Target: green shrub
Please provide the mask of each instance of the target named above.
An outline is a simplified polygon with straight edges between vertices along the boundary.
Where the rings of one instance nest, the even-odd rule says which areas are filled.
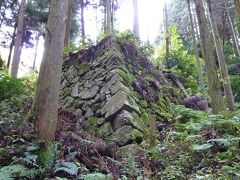
[[[233,91],[234,96],[236,101],[240,102],[240,76],[238,75],[232,75],[231,78],[231,83]]]
[[[0,99],[1,101],[5,99],[7,99],[13,96],[13,95],[16,96],[24,92],[24,88],[23,79],[20,79],[12,78],[4,71],[0,71]]]

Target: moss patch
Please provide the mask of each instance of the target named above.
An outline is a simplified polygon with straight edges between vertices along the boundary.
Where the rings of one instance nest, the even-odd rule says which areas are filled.
[[[98,118],[96,117],[92,117],[94,116],[90,117],[85,121],[83,128],[84,130],[92,134],[95,134],[97,129],[97,124]]]
[[[132,130],[130,135],[133,140],[138,143],[141,143],[143,139],[143,137],[144,137],[142,132],[136,129],[134,129]]]
[[[82,75],[86,73],[90,70],[90,65],[85,63],[81,63],[81,64],[77,66],[79,76],[80,75]]]
[[[127,86],[131,86],[133,83],[135,79],[135,76],[132,74],[128,72],[126,72],[121,69],[118,71],[118,72],[121,77],[123,78],[124,82]]]

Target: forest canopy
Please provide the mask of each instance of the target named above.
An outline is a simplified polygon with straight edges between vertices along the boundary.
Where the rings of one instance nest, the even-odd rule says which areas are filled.
[[[0,0],[0,179],[110,179],[240,179],[240,26],[240,0],[234,0],[98,0]]]

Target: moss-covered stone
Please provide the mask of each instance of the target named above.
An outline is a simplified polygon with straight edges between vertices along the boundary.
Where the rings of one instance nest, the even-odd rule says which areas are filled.
[[[147,113],[142,114],[140,117],[135,113],[132,113],[133,121],[134,122],[132,122],[134,126],[143,132],[148,128],[149,124],[149,119]]]
[[[90,65],[85,63],[83,63],[79,64],[76,68],[78,69],[78,75],[80,75],[80,76],[86,73],[90,70]]]
[[[111,137],[113,133],[113,130],[110,122],[107,122],[105,123],[97,129],[96,134],[97,136],[102,138],[105,139]]]
[[[61,98],[65,99],[60,101],[64,108],[71,108],[80,109],[81,114],[86,118],[89,117],[85,122],[83,128],[88,132],[99,137],[111,137],[113,127],[114,131],[113,135],[117,137],[116,142],[121,146],[148,138],[149,134],[149,115],[153,114],[157,115],[157,121],[164,121],[170,119],[169,112],[169,107],[171,103],[177,102],[175,93],[178,89],[171,87],[171,82],[168,82],[162,73],[158,72],[147,58],[139,47],[128,42],[123,43],[121,40],[112,36],[108,36],[98,44],[92,48],[94,52],[87,50],[80,51],[74,54],[74,58],[69,58],[68,68],[64,69],[63,76]],[[132,118],[125,117],[117,118],[123,110],[128,112]],[[69,75],[78,77],[67,77]],[[74,97],[74,101],[70,98]],[[126,119],[129,119],[126,124]]]
[[[125,84],[129,86],[131,86],[134,81],[135,78],[134,75],[128,72],[124,72],[124,71],[120,69],[118,72],[119,74],[123,79]]]
[[[92,116],[88,118],[84,123],[83,129],[88,132],[92,134],[95,134],[97,129],[97,125],[98,119],[99,118],[95,117]]]
[[[141,108],[142,108],[146,109],[148,106],[147,101],[145,100],[141,100],[140,103]]]

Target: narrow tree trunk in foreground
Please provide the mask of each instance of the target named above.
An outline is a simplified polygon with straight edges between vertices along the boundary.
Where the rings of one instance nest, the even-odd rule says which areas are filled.
[[[33,109],[36,119],[35,129],[38,139],[47,143],[54,140],[57,122],[58,106],[60,90],[61,73],[63,56],[64,38],[66,27],[67,10],[68,6],[68,0],[51,0],[50,15],[49,13],[47,28],[48,26],[48,32],[46,35],[45,44],[45,48],[41,65],[39,75],[35,96]]]
[[[207,12],[210,24],[212,31],[213,37],[217,55],[223,81],[223,85],[227,102],[227,106],[229,109],[233,109],[235,105],[234,99],[231,86],[230,78],[228,74],[228,70],[227,67],[223,50],[219,33],[213,14],[212,14],[210,2],[208,0],[207,5]]]
[[[187,0],[189,14],[191,27],[192,39],[193,39],[194,47],[196,58],[197,65],[198,69],[199,81],[200,86],[203,96],[204,99],[207,100],[206,90],[205,88],[203,76],[202,69],[199,56],[199,53],[196,40],[195,32],[194,27],[192,14],[190,4],[190,0]]]
[[[139,29],[139,24],[138,9],[138,0],[132,0],[133,4],[133,31],[136,35],[139,39],[140,38]]]
[[[73,0],[68,0],[68,7],[67,20],[66,29],[64,41],[64,47],[67,47],[68,46],[70,42],[71,26],[72,16],[72,12]]]
[[[216,63],[214,57],[213,45],[211,39],[212,39],[208,29],[207,22],[207,21],[202,0],[193,0],[195,1],[197,16],[199,24],[201,41],[202,43],[203,52],[205,61],[205,66],[207,74],[209,86],[209,90],[210,94],[212,107],[213,111],[215,114],[225,110],[224,100],[222,95],[220,81],[217,74],[217,70]]]
[[[34,71],[35,69],[36,64],[36,60],[38,52],[38,47],[40,35],[40,33],[38,33],[36,39],[35,52],[34,57],[32,70]]]
[[[12,38],[11,43],[9,48],[9,52],[7,64],[7,68],[9,69],[11,61],[12,53],[12,52],[14,45],[16,33],[17,25],[17,21],[15,24],[14,31],[12,35]]]
[[[14,48],[14,53],[12,63],[11,72],[11,76],[15,78],[17,78],[18,71],[20,60],[22,44],[23,29],[24,23],[24,17],[26,5],[26,0],[22,0],[20,6],[20,8],[18,18],[17,33]]]

